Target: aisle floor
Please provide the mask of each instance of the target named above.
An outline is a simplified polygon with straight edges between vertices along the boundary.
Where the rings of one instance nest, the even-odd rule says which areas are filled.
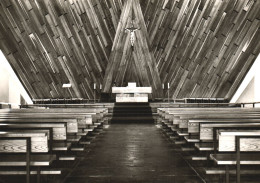
[[[72,172],[65,182],[68,183],[101,183],[105,182],[118,183],[138,183],[154,183],[183,183],[190,182],[194,183],[198,182],[202,182],[195,172],[186,162],[178,152],[176,152],[172,144],[162,135],[160,130],[156,128],[156,126],[152,124],[114,124],[101,135],[97,138],[92,146],[90,151]]]

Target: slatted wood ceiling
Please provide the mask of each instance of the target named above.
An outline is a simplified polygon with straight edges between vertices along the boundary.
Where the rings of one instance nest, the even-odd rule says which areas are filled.
[[[85,98],[90,99],[94,97],[93,83],[101,84],[106,82],[105,73],[110,61],[112,47],[121,15],[127,0],[0,0],[0,48],[3,52],[32,98],[36,99],[49,98]],[[141,11],[147,31],[147,40],[148,49],[142,54],[151,54],[154,59],[155,66],[158,71],[160,83],[170,83],[170,96],[174,98],[193,97],[224,97],[230,99],[236,90],[260,51],[260,0],[255,0],[137,0],[137,7],[140,1]],[[135,59],[131,57],[125,66],[111,82],[117,81],[121,86],[123,82],[135,80],[139,83],[142,76]],[[72,89],[62,89],[62,83],[72,83]],[[166,90],[163,94],[159,92],[155,97],[161,97],[166,96]],[[101,92],[97,86],[97,93]]]

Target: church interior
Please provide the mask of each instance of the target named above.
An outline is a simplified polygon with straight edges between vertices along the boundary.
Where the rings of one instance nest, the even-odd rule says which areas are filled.
[[[0,183],[165,183],[256,183],[260,182],[260,41],[260,0],[0,0]]]

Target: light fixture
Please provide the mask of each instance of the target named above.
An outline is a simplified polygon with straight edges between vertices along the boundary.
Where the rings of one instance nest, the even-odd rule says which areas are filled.
[[[65,83],[67,84],[63,84],[62,87],[63,88],[70,88],[71,86],[71,84],[69,83]]]

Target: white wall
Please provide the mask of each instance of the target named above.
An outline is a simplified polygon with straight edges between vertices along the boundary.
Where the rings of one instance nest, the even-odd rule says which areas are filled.
[[[241,84],[233,97],[230,102],[232,103],[239,102],[237,103],[256,102],[260,102],[260,60],[260,55],[258,55],[258,56],[254,63],[250,69],[246,76]]]
[[[10,65],[1,51],[0,49],[0,102],[5,103],[11,103],[15,105],[19,105],[21,100],[21,96],[23,97],[28,104],[32,104],[32,100],[30,98],[28,94],[20,82]]]
[[[255,78],[254,76],[248,85],[239,97],[236,102],[239,103],[255,102]]]
[[[6,69],[1,66],[0,69],[0,102],[8,102],[9,100],[9,75],[7,73]]]

